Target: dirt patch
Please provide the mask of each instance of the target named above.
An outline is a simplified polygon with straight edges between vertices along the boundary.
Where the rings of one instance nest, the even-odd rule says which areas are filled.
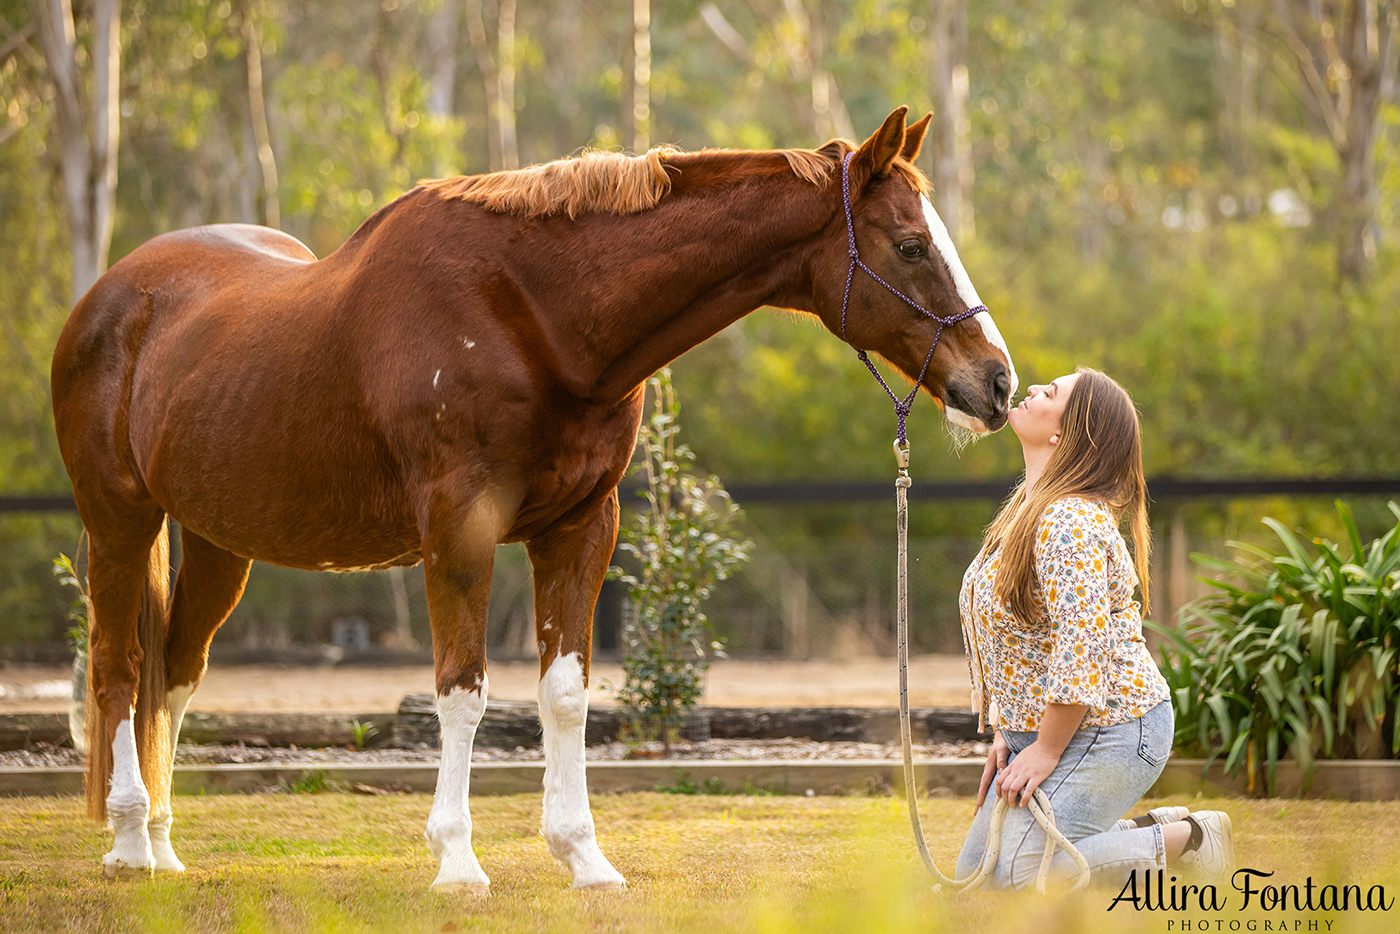
[[[211,668],[189,708],[195,712],[335,712],[394,711],[405,694],[434,692],[432,666],[377,668],[288,668],[241,666]],[[898,702],[897,666],[893,658],[858,657],[845,661],[759,661],[739,659],[717,659],[707,673],[703,705],[730,707],[894,707]],[[56,667],[17,667],[0,669],[0,713],[65,713],[69,669]],[[926,655],[909,660],[910,704],[914,707],[967,707],[970,688],[966,664],[962,656]],[[489,693],[492,700],[534,701],[540,672],[534,662],[503,662],[489,664]],[[616,663],[594,663],[590,679],[590,704],[611,704],[616,701],[605,685],[621,683],[622,670]]]

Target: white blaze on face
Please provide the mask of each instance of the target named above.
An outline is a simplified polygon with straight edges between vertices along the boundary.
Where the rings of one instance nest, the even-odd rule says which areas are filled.
[[[983,304],[959,257],[946,227],[927,197],[921,195],[921,201],[933,244],[949,269],[959,296],[969,309]],[[1010,387],[1008,398],[1016,392],[1018,385],[1018,378],[1008,349],[990,314],[984,311],[975,315],[973,319],[981,327],[985,339],[1005,356],[1009,373]],[[955,417],[957,411],[949,411],[948,418],[958,424],[964,424]],[[973,420],[980,426],[980,420]]]

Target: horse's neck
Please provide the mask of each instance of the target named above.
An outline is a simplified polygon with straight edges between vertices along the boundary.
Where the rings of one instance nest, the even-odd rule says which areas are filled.
[[[577,391],[599,401],[622,400],[655,371],[765,303],[801,309],[805,304],[803,245],[811,241],[831,219],[835,210],[821,189],[786,172],[772,177],[709,191],[680,189],[653,210],[625,217],[630,242],[644,245],[643,252],[626,257],[618,283],[605,283],[596,300],[572,305],[569,312],[540,324],[571,349],[569,384]],[[602,243],[601,250],[618,249],[620,244]]]

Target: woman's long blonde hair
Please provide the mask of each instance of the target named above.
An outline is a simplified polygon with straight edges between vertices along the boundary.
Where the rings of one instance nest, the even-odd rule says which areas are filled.
[[[1005,606],[1018,620],[1031,618],[1036,580],[1034,546],[1042,514],[1051,503],[1071,495],[1102,502],[1121,520],[1129,513],[1134,562],[1142,592],[1143,613],[1148,612],[1151,539],[1148,521],[1145,479],[1142,466],[1140,428],[1135,406],[1126,390],[1102,372],[1082,366],[1075,371],[1079,376],[1067,399],[1057,445],[1034,489],[1027,497],[1024,476],[986,531],[985,544],[989,547],[1001,545],[996,585]]]

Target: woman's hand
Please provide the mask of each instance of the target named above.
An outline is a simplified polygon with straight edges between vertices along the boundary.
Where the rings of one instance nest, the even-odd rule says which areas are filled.
[[[1059,762],[1060,754],[1050,750],[1038,740],[1020,752],[1002,774],[998,787],[998,795],[1006,800],[1009,805],[1015,807],[1024,806],[1045,778],[1049,776]]]
[[[1009,752],[1009,748],[1005,742],[999,729],[994,734],[994,738],[987,759],[980,785],[974,811],[980,808],[993,781],[997,772],[1006,768]]]

